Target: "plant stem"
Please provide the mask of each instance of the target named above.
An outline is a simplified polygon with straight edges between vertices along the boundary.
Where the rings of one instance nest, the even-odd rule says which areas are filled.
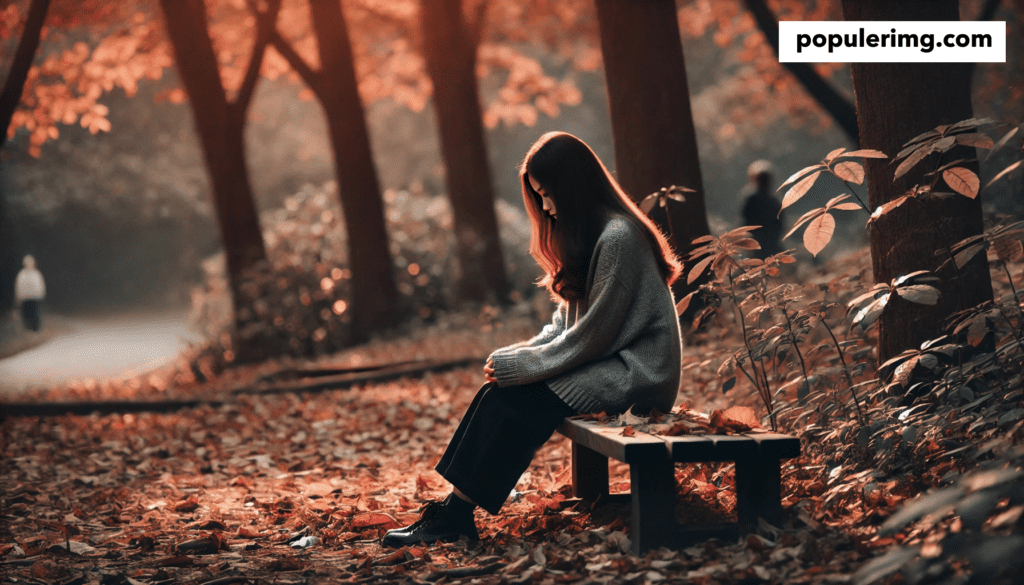
[[[866,419],[860,404],[860,401],[854,388],[854,383],[841,346],[838,342],[831,328],[823,317],[821,321],[825,327],[837,349],[840,358],[843,365],[845,374],[853,397],[861,424],[866,425]]]
[[[1017,309],[1019,314],[1024,315],[1021,310],[1020,306],[1020,302],[1018,299],[1018,292],[1013,282],[1013,279],[1009,270],[1007,261],[1001,260],[1003,268],[1007,276],[1009,285],[1013,294],[1014,300],[1014,305]]]
[[[732,270],[730,268],[727,274],[729,282],[729,288],[730,298],[737,313],[738,313],[744,345],[751,362],[751,366],[756,376],[758,376],[759,382],[755,384],[765,405],[771,421],[773,431],[777,429],[777,422],[772,405],[772,401],[766,375],[762,372],[758,372],[756,361],[753,357],[752,350],[749,344],[747,329],[743,312],[736,299],[736,295],[735,284],[731,274]]]
[[[840,179],[860,205],[863,210],[870,216],[872,212],[868,206],[868,205],[864,203],[852,188],[848,182],[844,179]]]

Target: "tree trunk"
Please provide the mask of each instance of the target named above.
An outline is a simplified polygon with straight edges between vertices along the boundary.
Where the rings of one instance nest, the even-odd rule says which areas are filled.
[[[240,325],[237,311],[252,301],[242,292],[243,274],[258,262],[267,257],[250,186],[245,156],[244,137],[245,113],[255,81],[250,79],[240,92],[239,100],[231,104],[226,98],[211,40],[206,29],[206,12],[202,0],[160,0],[181,78],[190,101],[210,179],[218,224],[227,261],[227,273],[236,312],[236,325]],[[254,51],[249,69],[257,71],[266,45],[257,42],[258,51]],[[243,359],[240,348],[235,348],[236,355]]]
[[[318,93],[327,117],[341,202],[348,236],[349,259],[352,272],[352,301],[353,329],[358,339],[364,339],[367,333],[395,322],[397,315],[395,306],[398,296],[394,278],[381,194],[363,108],[358,91],[352,50],[340,0],[310,0],[312,21],[317,41],[321,64]]]
[[[507,302],[509,291],[494,208],[494,193],[488,159],[476,78],[476,36],[464,20],[461,0],[422,0],[421,11],[426,66],[434,87],[433,99],[438,121],[442,153],[446,166],[449,195],[453,211],[458,253],[461,265],[460,286],[462,296],[471,300],[485,300],[489,292],[495,294],[499,302]]]
[[[856,146],[859,142],[856,110],[854,106],[815,71],[811,64],[790,62],[780,64],[789,70],[811,96],[834,120]],[[743,0],[772,48],[779,54],[779,27],[777,18],[767,5],[766,0]]]
[[[33,0],[31,4],[15,54],[0,96],[0,152],[5,145],[12,117],[21,99],[25,83],[40,41],[41,32],[49,6],[49,0]],[[21,265],[17,250],[5,194],[0,191],[0,283],[9,283],[13,281]],[[13,288],[4,284],[0,290],[0,312],[7,313],[13,304]]]
[[[853,63],[852,73],[862,148],[879,150],[893,157],[908,140],[941,124],[949,124],[972,117],[968,65],[953,63]],[[906,204],[877,220],[872,227],[869,236],[875,282],[887,282],[896,277],[919,270],[935,271],[948,258],[946,247],[983,231],[980,196],[974,199],[958,196],[942,201],[928,201],[924,205]],[[943,321],[954,312],[993,299],[991,280],[985,255],[981,253],[959,271],[963,282],[959,282],[950,264],[936,275],[942,278],[940,303],[930,306],[914,304],[897,298],[891,300],[880,320],[879,358],[882,362],[941,334]],[[958,0],[843,0],[844,20],[959,20]],[[924,174],[935,169],[934,155],[894,182],[891,160],[865,160],[870,205],[873,210],[904,193],[915,185],[929,182]],[[962,153],[950,152],[948,159],[974,156],[974,149]]]
[[[613,0],[597,0],[596,4],[608,91],[614,144],[617,179],[625,190],[638,201],[660,189],[674,184],[694,189],[696,193],[686,193],[686,203],[668,202],[671,230],[661,222],[681,258],[691,249],[691,240],[709,233],[695,129],[690,104],[685,65],[674,0],[631,1]],[[677,298],[685,284],[685,278],[677,282]]]
[[[40,41],[41,32],[49,6],[50,0],[32,0],[19,42],[9,71],[0,96],[0,128],[3,132],[0,136],[0,151],[4,147],[7,137],[7,132],[14,112],[20,102],[25,83]]]

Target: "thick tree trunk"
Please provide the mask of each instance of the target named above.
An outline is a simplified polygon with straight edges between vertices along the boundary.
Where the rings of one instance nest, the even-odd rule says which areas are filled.
[[[686,203],[669,202],[672,242],[681,257],[691,249],[691,240],[709,233],[695,129],[691,110],[685,65],[674,0],[629,1],[615,0],[597,0],[596,4],[612,122],[617,180],[636,201],[660,189],[674,184],[694,189],[697,193],[686,193]],[[685,277],[677,285],[685,285]]]
[[[41,32],[49,6],[49,0],[32,0],[17,48],[0,96],[0,151],[2,151],[7,139],[7,130],[17,106],[20,102],[26,80],[39,45]],[[0,283],[11,283],[21,266],[8,209],[5,193],[0,192]],[[13,303],[13,287],[5,285],[0,286],[0,313],[9,311]]]
[[[245,109],[251,96],[251,86],[238,103],[230,103],[226,98],[211,40],[206,29],[206,13],[202,0],[160,0],[183,85],[190,101],[208,172],[210,177],[217,220],[227,261],[227,271],[235,308],[240,309],[250,301],[242,291],[243,274],[254,265],[267,257],[249,181],[244,144]],[[262,60],[262,49],[251,58]],[[236,355],[242,356],[236,348]]]
[[[458,252],[461,265],[460,287],[463,297],[473,300],[484,300],[489,292],[495,294],[499,302],[507,302],[509,292],[494,208],[494,193],[488,159],[475,71],[477,47],[470,30],[464,20],[461,0],[422,0],[421,12],[426,64],[434,86],[433,100],[437,114],[443,157],[446,165],[449,194],[453,210]]]
[[[340,0],[310,0],[312,20],[321,60],[319,94],[327,117],[341,202],[348,236],[349,257],[352,273],[352,295],[353,327],[358,339],[364,338],[367,333],[395,322],[397,294],[380,189],[363,108],[358,91],[352,50]]]
[[[862,148],[879,150],[892,157],[912,138],[941,124],[949,124],[972,117],[968,65],[949,63],[853,63],[852,71]],[[935,271],[948,257],[946,248],[967,237],[980,234],[983,229],[980,196],[974,199],[959,196],[943,201],[930,201],[922,205],[906,204],[874,222],[870,232],[870,246],[875,280],[881,283],[917,270]],[[940,335],[942,322],[956,310],[975,306],[993,297],[986,255],[980,254],[960,271],[962,282],[958,280],[950,264],[936,275],[942,277],[940,302],[933,306],[918,305],[893,298],[880,320],[879,360],[883,361]],[[959,20],[958,0],[843,0],[844,20]],[[930,180],[924,174],[935,169],[935,155],[893,182],[894,165],[888,160],[865,160],[870,205],[873,209],[903,194],[917,184],[925,184]],[[973,149],[965,154],[973,156]]]
[[[859,144],[856,108],[815,71],[810,63],[790,63],[780,63],[789,70],[816,102],[829,114],[855,145]],[[766,0],[743,0],[777,56],[779,52],[779,27],[777,18],[767,5]]]

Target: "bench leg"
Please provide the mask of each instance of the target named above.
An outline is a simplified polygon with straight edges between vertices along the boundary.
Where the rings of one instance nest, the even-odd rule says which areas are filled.
[[[675,488],[674,463],[666,458],[658,458],[638,463],[630,463],[632,512],[630,537],[634,554],[640,555],[647,551],[672,542],[679,527],[675,519]]]
[[[573,495],[587,500],[596,500],[600,497],[607,497],[609,489],[608,457],[578,443],[572,442],[572,475]]]
[[[737,498],[736,508],[739,525],[756,526],[758,517],[762,517],[770,523],[777,525],[782,521],[780,458],[743,458],[736,461],[735,475]]]

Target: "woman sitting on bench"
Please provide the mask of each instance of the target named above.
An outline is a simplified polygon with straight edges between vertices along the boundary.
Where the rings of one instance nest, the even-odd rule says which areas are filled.
[[[487,381],[478,392],[435,469],[454,487],[444,502],[428,502],[418,522],[387,532],[381,544],[392,546],[479,538],[472,513],[476,505],[496,515],[536,452],[566,417],[580,413],[660,410],[667,413],[674,404],[680,381],[682,342],[670,286],[681,274],[681,266],[664,235],[624,192],[587,144],[568,133],[551,132],[541,137],[529,150],[520,169],[524,204],[531,221],[530,253],[546,273],[540,283],[560,302],[551,322],[535,338],[493,351],[483,369]]]

